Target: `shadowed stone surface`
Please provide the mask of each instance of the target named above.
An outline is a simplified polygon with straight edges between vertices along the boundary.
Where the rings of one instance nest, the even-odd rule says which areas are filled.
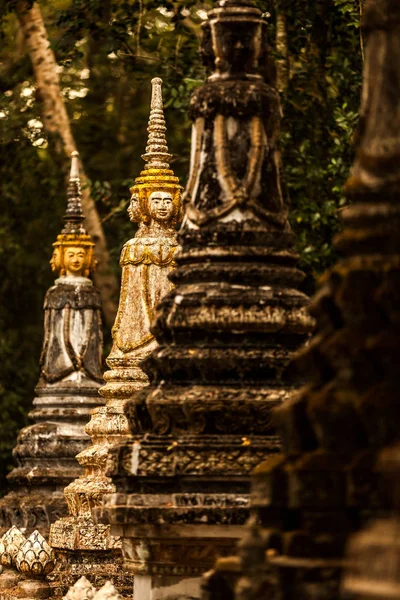
[[[364,67],[364,79],[355,163],[345,191],[351,205],[343,213],[344,230],[334,241],[343,258],[321,278],[319,290],[311,305],[311,312],[317,319],[317,333],[298,361],[298,367],[309,375],[309,383],[298,396],[276,410],[274,416],[283,441],[283,453],[257,467],[253,477],[252,514],[247,535],[241,544],[241,576],[233,578],[219,566],[204,579],[203,599],[232,598],[236,578],[236,600],[258,600],[269,598],[284,600],[336,600],[341,594],[340,586],[344,567],[351,567],[345,591],[359,598],[391,598],[397,596],[399,573],[396,535],[398,523],[392,523],[390,535],[388,521],[378,522],[353,539],[347,556],[345,551],[349,538],[370,520],[387,514],[392,503],[383,481],[383,470],[398,472],[398,449],[392,453],[392,466],[381,467],[382,450],[390,463],[387,448],[400,440],[399,428],[400,268],[400,174],[398,158],[400,153],[400,15],[398,2],[391,0],[370,0],[365,7],[364,24],[368,39]]]

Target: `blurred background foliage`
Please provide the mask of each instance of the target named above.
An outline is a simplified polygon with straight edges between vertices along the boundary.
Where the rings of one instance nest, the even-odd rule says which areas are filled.
[[[212,3],[193,0],[41,0],[40,5],[51,44],[56,55],[62,90],[72,128],[103,224],[114,268],[118,272],[119,249],[134,232],[126,214],[129,186],[141,170],[149,108],[151,77],[158,76],[164,80],[164,95],[170,151],[174,154],[173,168],[184,186],[188,175],[191,126],[187,111],[192,90],[203,83],[205,74],[198,52],[202,24]],[[11,468],[11,452],[19,429],[26,424],[37,380],[43,321],[42,298],[53,279],[48,263],[53,242],[60,230],[65,202],[66,167],[52,150],[41,123],[40,106],[31,65],[15,14],[13,0],[0,0],[0,176],[1,186],[0,237],[0,489],[4,489],[5,475]],[[346,203],[341,190],[352,161],[352,136],[357,122],[361,79],[362,45],[360,31],[361,0],[261,0],[257,2],[269,24],[269,40],[273,58],[287,66],[287,81],[281,88],[283,162],[292,203],[292,224],[296,232],[302,267],[306,273],[306,291],[312,293],[316,276],[336,259],[330,242],[339,227],[339,213]],[[287,43],[276,47],[276,22],[284,16]]]

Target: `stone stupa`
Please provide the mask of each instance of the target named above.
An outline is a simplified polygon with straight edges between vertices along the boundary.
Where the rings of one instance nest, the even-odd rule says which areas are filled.
[[[157,305],[173,286],[168,276],[175,267],[175,255],[178,249],[175,226],[180,222],[182,213],[179,181],[167,164],[170,157],[166,141],[161,88],[162,81],[156,77],[152,82],[151,110],[148,128],[149,136],[144,159],[145,167],[131,189],[131,198],[128,210],[130,220],[139,224],[136,235],[123,246],[120,262],[122,269],[121,288],[118,312],[112,332],[113,345],[106,364],[111,368],[104,375],[106,385],[99,390],[108,403],[95,410],[86,428],[93,444],[76,457],[86,472],[64,489],[70,515],[59,520],[51,527],[50,543],[56,552],[57,564],[50,581],[56,595],[62,595],[81,576],[85,576],[96,587],[103,585],[108,578],[122,594],[132,595],[132,577],[122,570],[121,541],[111,535],[110,526],[101,522],[95,524],[90,511],[101,505],[104,494],[115,492],[115,487],[106,473],[109,456],[113,447],[129,439],[130,433],[124,410],[127,399],[148,384],[148,378],[139,365],[158,345],[150,329]]]
[[[100,295],[88,277],[95,267],[94,243],[83,227],[84,216],[82,211],[78,159],[78,152],[73,152],[68,190],[68,203],[64,218],[65,226],[55,242],[51,263],[52,270],[60,276],[48,291],[44,303],[44,338],[40,364],[40,378],[35,391],[37,395],[33,402],[34,408],[29,415],[35,424],[25,427],[19,434],[17,444],[13,452],[17,465],[7,477],[12,489],[0,502],[0,529],[5,530],[12,526],[17,526],[27,534],[38,528],[46,537],[51,523],[68,512],[63,492],[64,487],[80,474],[81,470],[74,456],[89,444],[90,440],[84,429],[92,409],[99,404],[98,390],[102,382],[102,336]]]

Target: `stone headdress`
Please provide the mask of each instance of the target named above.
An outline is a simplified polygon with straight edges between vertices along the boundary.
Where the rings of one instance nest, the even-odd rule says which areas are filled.
[[[67,190],[67,207],[64,217],[65,225],[53,246],[54,250],[53,256],[51,261],[52,269],[59,272],[61,276],[65,276],[65,269],[64,258],[65,250],[70,247],[80,247],[84,248],[86,252],[83,276],[87,277],[95,268],[97,263],[94,257],[93,249],[95,245],[90,236],[84,228],[82,224],[85,218],[82,210],[81,195],[81,189],[79,173],[79,155],[77,151],[71,153],[71,166],[68,189]]]
[[[172,225],[176,224],[182,220],[181,188],[179,180],[175,175],[169,164],[172,156],[169,152],[165,135],[166,127],[163,110],[162,89],[162,80],[154,77],[151,81],[152,87],[151,108],[147,132],[149,133],[145,154],[141,155],[146,164],[139,177],[135,178],[135,183],[130,189],[131,194],[137,196],[139,200],[139,210],[137,214],[137,221],[148,224],[150,220],[148,201],[151,194],[155,191],[163,191],[172,193],[174,209]]]

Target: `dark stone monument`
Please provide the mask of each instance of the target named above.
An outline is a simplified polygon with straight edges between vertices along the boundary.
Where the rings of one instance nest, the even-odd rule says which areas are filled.
[[[133,438],[112,451],[108,471],[117,487],[117,493],[108,496],[103,508],[95,511],[100,521],[108,517],[114,535],[121,536],[125,565],[134,575],[135,598],[199,597],[199,575],[212,565],[216,556],[230,554],[249,513],[250,472],[263,460],[273,461],[281,446],[271,420],[271,409],[287,402],[299,384],[285,372],[292,355],[303,343],[313,328],[313,320],[306,311],[307,297],[297,289],[304,275],[298,269],[293,234],[288,223],[289,202],[283,178],[279,148],[280,113],[278,96],[266,76],[267,52],[264,20],[250,1],[217,1],[205,25],[202,51],[205,63],[213,71],[206,84],[194,93],[189,107],[194,121],[191,170],[185,193],[187,211],[179,237],[183,249],[176,254],[177,269],[170,277],[177,287],[161,302],[153,331],[160,346],[143,363],[151,385],[132,396],[126,408]]]

